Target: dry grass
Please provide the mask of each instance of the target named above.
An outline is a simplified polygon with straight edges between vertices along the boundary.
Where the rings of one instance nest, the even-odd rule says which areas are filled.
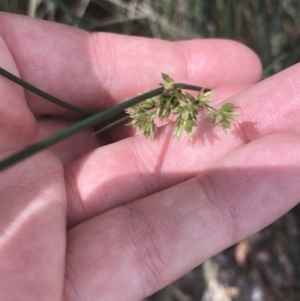
[[[2,0],[0,4],[0,10],[10,11],[44,19],[71,24],[92,31],[109,31],[171,40],[186,39],[201,37],[216,37],[234,39],[244,43],[256,51],[262,59],[266,76],[273,74],[299,61],[300,57],[298,47],[300,40],[300,2],[296,0],[231,0],[227,1],[217,0],[166,0],[160,1],[138,0],[29,0]]]

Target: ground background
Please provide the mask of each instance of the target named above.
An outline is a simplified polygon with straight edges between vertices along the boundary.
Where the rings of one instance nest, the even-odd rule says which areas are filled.
[[[257,52],[263,63],[265,78],[300,61],[300,0],[152,0],[4,0],[0,0],[0,10],[29,15],[33,17],[65,23],[91,31],[100,31],[113,32],[172,40],[187,39],[202,37],[217,37],[234,39],[244,43]],[[269,227],[212,258],[164,289],[147,299],[148,301],[300,301],[300,206],[296,207]]]

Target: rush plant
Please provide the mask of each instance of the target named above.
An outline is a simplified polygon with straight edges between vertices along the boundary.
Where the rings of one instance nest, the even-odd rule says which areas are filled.
[[[218,122],[226,133],[231,124],[236,120],[237,115],[235,105],[231,103],[225,103],[219,110],[210,105],[212,95],[212,91],[206,91],[202,88],[196,97],[187,92],[184,93],[181,88],[176,86],[173,79],[166,74],[162,73],[162,77],[164,81],[162,84],[163,89],[162,93],[157,96],[150,98],[143,102],[126,109],[126,111],[133,120],[126,125],[130,125],[141,131],[145,137],[154,139],[157,134],[157,127],[155,123],[156,120],[163,120],[167,118],[171,115],[176,118],[176,123],[173,136],[179,140],[183,132],[186,132],[192,141],[192,130],[197,124],[198,115],[200,110],[204,111],[207,113],[206,117],[211,119],[215,125]]]
[[[187,84],[175,83],[173,79],[166,74],[162,73],[163,82],[160,88],[155,89],[121,103],[113,107],[101,112],[94,112],[81,108],[72,105],[52,96],[17,77],[0,67],[0,74],[36,94],[56,104],[80,114],[85,115],[84,119],[65,129],[47,138],[40,141],[5,159],[0,162],[0,171],[5,169],[40,151],[49,147],[86,128],[94,126],[122,112],[125,113],[125,117],[119,119],[95,132],[94,135],[125,121],[132,120],[125,125],[134,127],[143,134],[145,138],[149,138],[154,139],[158,133],[157,128],[156,121],[163,120],[172,116],[176,121],[173,137],[179,139],[185,131],[192,141],[192,130],[197,124],[198,115],[201,110],[205,112],[207,118],[211,119],[214,124],[220,124],[225,133],[235,121],[237,116],[235,104],[229,103],[225,103],[220,108],[216,108],[211,105],[212,91],[204,88]],[[196,98],[184,90],[191,90],[198,91]]]

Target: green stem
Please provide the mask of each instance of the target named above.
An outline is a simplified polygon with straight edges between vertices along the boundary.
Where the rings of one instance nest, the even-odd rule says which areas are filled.
[[[0,162],[0,172],[15,164],[57,143],[77,133],[82,130],[90,127],[109,118],[118,114],[126,109],[135,105],[145,100],[156,96],[162,93],[164,87],[161,87],[148,92],[133,98],[117,105],[104,111],[93,115],[51,136],[40,141],[1,161]],[[175,84],[176,88],[186,89],[198,91],[204,91],[206,92],[210,90],[195,86],[179,83],[181,84]]]
[[[130,119],[131,118],[127,115],[115,121],[100,129],[93,133],[92,136],[94,136],[103,132],[111,128],[112,127],[113,127],[126,121]]]
[[[84,115],[92,115],[96,113],[96,112],[91,111],[80,108],[63,101],[39,89],[32,85],[17,77],[11,73],[0,67],[0,75],[1,75],[7,78],[17,84],[37,95],[42,97],[53,103],[70,110]]]
[[[82,130],[92,126],[113,116],[132,106],[137,104],[149,98],[159,95],[163,90],[163,88],[159,88],[141,95],[119,104],[102,112],[95,114],[90,117],[88,117],[81,121],[51,136],[40,141],[1,161],[0,162],[0,172],[15,164],[63,140],[66,138],[71,136]]]
[[[203,93],[209,92],[212,90],[210,89],[209,89],[193,85],[186,84],[182,83],[177,83],[173,86],[175,86],[175,88],[180,88],[185,90],[202,91],[203,91]]]
[[[205,107],[210,110],[215,112],[219,111],[217,109],[207,104],[206,103]]]

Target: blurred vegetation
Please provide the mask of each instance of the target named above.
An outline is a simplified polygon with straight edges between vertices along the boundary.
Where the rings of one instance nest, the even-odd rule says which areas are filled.
[[[91,31],[105,31],[173,40],[197,38],[202,37],[206,38],[211,37],[234,39],[247,45],[257,52],[263,63],[265,76],[269,76],[298,62],[300,58],[300,52],[298,46],[300,42],[300,4],[299,0],[193,0],[92,0],[0,0],[0,10],[24,14],[39,18],[65,23]]]

